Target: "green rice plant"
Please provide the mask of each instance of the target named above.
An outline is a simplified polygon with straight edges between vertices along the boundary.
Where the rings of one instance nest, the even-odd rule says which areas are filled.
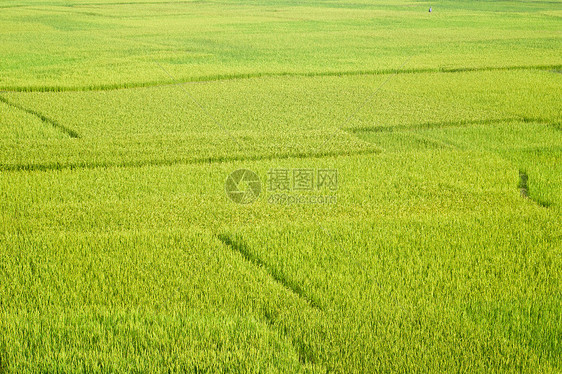
[[[379,93],[374,90],[385,81],[381,76],[313,77],[306,78],[284,77],[206,83],[202,85],[187,85],[183,89],[175,86],[105,91],[50,93],[13,93],[4,95],[8,100],[49,119],[80,138],[57,141],[31,141],[24,143],[8,143],[0,156],[4,170],[91,167],[181,163],[331,154],[376,152],[381,149],[370,143],[386,148],[383,138],[397,136],[380,133],[411,128],[450,128],[525,119],[554,124],[560,121],[558,97],[560,93],[559,77],[550,72],[538,71],[435,73],[397,75]],[[422,147],[451,147],[452,143],[436,142],[417,133],[406,136]],[[504,94],[507,86],[514,93]]]
[[[0,107],[2,111],[2,115],[0,118],[0,132],[2,135],[1,143],[5,145],[28,141],[47,140],[45,139],[59,140],[65,138],[64,134],[58,131],[50,124],[43,121],[32,114],[24,112],[12,106],[2,102],[0,97]]]
[[[562,372],[562,235],[561,216],[562,178],[560,12],[555,3],[442,1],[433,4],[390,1],[300,1],[290,0],[199,2],[84,0],[0,0],[0,361],[0,372],[231,372],[235,373],[508,372]],[[293,171],[336,171],[337,190],[289,191],[294,200],[272,199],[271,170]],[[230,177],[236,169],[250,169],[257,176],[260,193],[250,205],[239,204],[229,198],[229,187],[245,188]],[[326,195],[332,200],[297,200]]]
[[[326,2],[321,1],[305,2],[267,0],[259,3],[230,1],[219,4],[194,2],[83,2],[5,1],[0,18],[3,32],[0,88],[19,89],[80,89],[141,86],[173,81],[154,62],[161,64],[176,80],[187,81],[225,77],[290,74],[315,74],[366,71],[388,71],[401,65],[408,56],[416,55],[415,61],[404,69],[424,69],[428,70],[560,65],[559,42],[559,18],[555,4],[490,2],[475,6],[469,2],[441,1],[432,14],[427,13],[428,4],[406,4],[395,1],[369,3],[352,1]],[[49,55],[36,53],[46,48],[50,51]]]
[[[0,179],[2,195],[2,269],[4,280],[2,286],[5,339],[11,368],[31,371],[61,368],[73,372],[78,364],[95,369],[94,362],[112,362],[115,370],[200,367],[212,370],[285,370],[296,371],[451,370],[502,371],[517,368],[528,371],[556,370],[560,349],[558,337],[561,326],[559,316],[560,272],[558,212],[521,198],[517,187],[518,169],[506,159],[486,151],[428,150],[358,156],[276,160],[218,164],[211,168],[197,165],[4,173]],[[341,172],[338,205],[290,206],[268,204],[266,194],[250,207],[242,207],[227,199],[223,182],[230,171],[243,166],[255,170],[264,180],[270,168],[335,168]],[[30,341],[38,347],[34,356],[15,347]],[[255,355],[239,361],[236,355],[254,351],[253,343],[260,346]],[[31,327],[20,326],[23,319],[45,332],[38,336]],[[83,327],[62,341],[55,337],[72,332],[76,323]],[[207,334],[213,334],[211,340],[218,348],[207,348]],[[40,309],[45,317],[21,314]],[[210,366],[215,357],[225,357],[219,366]],[[144,354],[164,361],[141,360]],[[86,340],[90,333],[102,339]],[[250,332],[261,328],[259,337]],[[272,358],[270,351],[285,358]],[[238,321],[230,331],[229,321]],[[192,332],[177,336],[185,328]]]

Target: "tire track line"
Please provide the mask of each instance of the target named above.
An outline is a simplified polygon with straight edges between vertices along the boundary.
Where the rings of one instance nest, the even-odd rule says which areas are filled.
[[[322,312],[324,311],[320,303],[304,291],[299,284],[286,278],[284,275],[272,268],[265,262],[257,256],[252,253],[247,246],[247,245],[240,240],[233,239],[231,235],[223,234],[216,235],[220,241],[235,252],[238,252],[245,260],[262,269],[277,283],[280,285],[291,294],[304,301],[311,307]]]
[[[0,164],[0,172],[44,171],[93,169],[110,168],[136,168],[152,166],[196,165],[201,164],[207,164],[222,163],[242,161],[254,161],[279,160],[293,158],[297,159],[318,158],[375,154],[382,153],[381,149],[370,148],[356,151],[341,151],[309,153],[303,152],[249,156],[235,156],[194,158],[190,158],[170,160],[150,160],[137,162],[107,163],[102,162],[98,163],[81,162],[71,163],[59,163],[55,162],[42,164],[38,163],[22,164]]]
[[[378,126],[347,128],[343,130],[353,134],[371,132],[382,132],[407,131],[434,129],[436,128],[459,127],[466,127],[474,125],[491,125],[504,123],[508,124],[516,122],[535,123],[554,127],[556,129],[561,130],[560,124],[558,123],[539,118],[519,117],[509,117],[505,118],[474,120],[448,121],[442,122],[431,122],[407,125],[385,126]]]
[[[301,73],[295,72],[265,73],[226,74],[185,78],[180,78],[176,80],[141,82],[131,82],[85,86],[22,86],[0,87],[0,89],[13,93],[18,92],[62,92],[97,91],[105,91],[166,86],[171,86],[176,84],[199,83],[209,83],[221,81],[276,77],[300,77],[361,76],[399,74],[447,73],[479,72],[488,71],[501,71],[534,70],[549,71],[562,69],[562,65],[521,65],[519,66],[459,67],[455,68],[433,68],[391,69],[344,71],[306,72]]]
[[[31,115],[35,116],[43,122],[50,125],[60,131],[67,135],[71,138],[80,138],[79,134],[74,130],[61,124],[37,111],[24,107],[18,104],[12,102],[8,100],[2,96],[0,96],[0,102]]]
[[[223,234],[217,234],[218,240],[231,250],[236,253],[240,254],[245,261],[262,270],[287,292],[296,298],[301,300],[314,310],[320,313],[325,312],[319,302],[305,292],[298,283],[289,279],[280,272],[270,266],[258,256],[251,252],[245,243],[240,240],[233,239],[231,235]],[[314,364],[317,361],[315,355],[308,349],[303,341],[297,337],[293,336],[280,326],[276,324],[274,316],[266,311],[264,316],[268,326],[273,329],[280,330],[283,335],[290,339],[302,365],[310,363]]]

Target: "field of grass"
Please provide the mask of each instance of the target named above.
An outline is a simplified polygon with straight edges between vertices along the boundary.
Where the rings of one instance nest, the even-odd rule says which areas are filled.
[[[0,373],[148,372],[347,373],[398,372],[562,372],[562,11],[559,3],[544,1],[422,1],[310,0],[220,1],[0,0],[0,341]],[[286,191],[292,198],[337,197],[328,204],[275,199],[271,170],[336,170],[338,190]],[[260,177],[261,195],[249,205],[229,200],[227,178],[237,169],[249,169]]]

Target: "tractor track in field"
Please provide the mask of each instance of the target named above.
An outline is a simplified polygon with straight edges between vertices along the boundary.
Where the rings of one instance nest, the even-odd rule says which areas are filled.
[[[562,69],[562,65],[518,65],[512,66],[464,67],[436,68],[388,69],[364,70],[328,71],[311,72],[247,73],[181,78],[175,80],[140,82],[129,82],[110,84],[105,84],[86,86],[24,86],[0,87],[0,90],[11,93],[24,92],[70,92],[93,91],[106,91],[139,88],[145,88],[195,83],[210,83],[220,81],[224,81],[248,79],[276,77],[318,77],[361,76],[399,74],[447,73],[479,72],[488,71],[540,70],[543,71],[556,71]]]
[[[248,262],[255,266],[264,270],[272,279],[289,293],[308,304],[311,308],[319,312],[325,313],[319,302],[305,293],[303,289],[295,282],[293,282],[278,272],[273,269],[257,256],[253,254],[243,242],[239,241],[233,240],[231,236],[224,234],[219,234],[217,237],[222,243],[233,251],[238,253]],[[290,340],[299,358],[299,362],[304,366],[310,363],[314,364],[317,360],[302,340],[289,334],[286,330],[277,325],[274,316],[266,311],[263,315],[268,326],[273,329],[279,331]]]
[[[303,301],[311,308],[323,314],[324,310],[319,302],[305,292],[299,284],[289,279],[280,272],[270,266],[259,257],[251,252],[245,243],[240,240],[233,239],[231,235],[224,234],[220,234],[216,236],[223,244],[234,252],[240,254],[244,260],[256,267],[264,270],[273,280],[290,294]],[[317,361],[314,355],[302,340],[293,336],[276,323],[274,316],[266,311],[264,317],[268,326],[280,332],[291,341],[294,348],[298,355],[301,365],[313,364]]]
[[[459,144],[429,137],[416,132],[416,130],[425,130],[445,128],[464,127],[468,127],[476,125],[484,125],[507,124],[518,122],[529,123],[534,123],[551,127],[556,130],[562,130],[562,125],[558,122],[553,122],[540,118],[518,117],[509,117],[505,118],[480,120],[467,120],[439,122],[431,122],[407,125],[381,126],[377,126],[346,128],[342,130],[357,136],[362,133],[386,133],[393,132],[407,134],[415,138],[420,142],[443,149],[457,149],[462,150],[466,148]]]
[[[188,158],[184,159],[168,160],[151,160],[136,162],[110,163],[55,163],[57,162],[42,164],[0,164],[0,172],[46,171],[93,169],[112,168],[135,168],[155,166],[194,165],[246,161],[278,160],[294,158],[297,159],[334,157],[341,156],[349,156],[373,154],[378,154],[383,151],[380,149],[365,149],[354,151],[341,151],[309,153],[304,152],[300,153],[274,154],[268,155],[221,157]]]
[[[16,103],[11,102],[2,96],[0,96],[0,102],[31,115],[35,116],[43,122],[50,125],[65,134],[71,138],[80,138],[79,134],[74,130],[63,125],[37,111],[24,107]]]
[[[562,124],[539,118],[519,117],[507,117],[503,118],[478,120],[445,121],[443,122],[431,122],[407,125],[383,126],[355,127],[347,128],[343,130],[353,134],[369,132],[391,132],[423,130],[442,128],[459,127],[467,127],[475,125],[482,125],[507,124],[517,122],[532,123],[536,123],[552,127],[558,130],[562,130]]]
[[[231,235],[223,234],[216,235],[220,241],[235,252],[237,252],[248,262],[262,269],[277,283],[294,296],[304,301],[312,308],[323,312],[324,311],[320,303],[310,296],[295,282],[289,279],[282,274],[271,267],[261,259],[250,251],[247,245],[240,240],[233,239]]]
[[[528,175],[524,172],[520,170],[519,173],[520,182],[519,183],[520,192],[521,196],[525,198],[529,198],[528,183]]]
[[[535,198],[533,198],[530,194],[528,184],[529,177],[527,173],[523,170],[519,170],[519,183],[518,188],[519,186],[520,193],[523,198],[528,199],[534,202],[540,206],[544,208],[546,208],[550,207],[550,204],[539,200]]]
[[[415,132],[417,130],[423,130],[440,128],[463,127],[467,127],[475,125],[483,125],[506,124],[517,122],[530,123],[534,123],[551,127],[555,130],[562,131],[562,126],[560,122],[554,122],[539,118],[519,117],[502,118],[481,120],[436,122],[432,122],[408,125],[360,127],[343,129],[347,132],[356,135],[362,133],[375,133],[394,132],[415,136],[419,141],[430,144],[442,149],[463,149],[459,145],[425,136]],[[551,204],[531,196],[528,185],[529,175],[524,171],[519,169],[519,182],[518,187],[523,198],[530,200],[542,207],[547,208],[551,206]],[[536,153],[555,151],[559,152],[562,148],[557,147],[546,149],[536,149],[534,148],[521,151]]]
[[[250,156],[245,155],[235,156],[197,157],[162,160],[154,160],[119,162],[70,162],[62,163],[58,162],[38,163],[0,164],[0,172],[39,171],[70,170],[112,168],[136,168],[154,166],[194,165],[246,161],[278,160],[293,158],[297,159],[363,155],[370,154],[379,154],[385,150],[371,148],[351,151],[299,152],[280,154],[265,154]],[[435,128],[458,127],[476,125],[491,125],[501,123],[511,123],[516,122],[537,123],[552,127],[557,130],[562,130],[561,123],[548,121],[540,118],[514,117],[481,120],[436,122],[406,125],[345,128],[341,130],[354,135],[365,132],[391,132],[412,131]],[[458,149],[458,145],[423,137],[417,140],[435,145],[439,148]],[[46,122],[61,129],[66,128],[37,112],[10,103],[9,104],[34,115]],[[66,134],[74,138],[80,137],[72,130]],[[0,95],[0,102],[6,103],[6,100]]]

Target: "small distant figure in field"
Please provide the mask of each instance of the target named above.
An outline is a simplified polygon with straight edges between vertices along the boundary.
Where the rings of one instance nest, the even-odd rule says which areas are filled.
[[[430,7],[429,10],[430,14],[432,11],[432,7]]]

